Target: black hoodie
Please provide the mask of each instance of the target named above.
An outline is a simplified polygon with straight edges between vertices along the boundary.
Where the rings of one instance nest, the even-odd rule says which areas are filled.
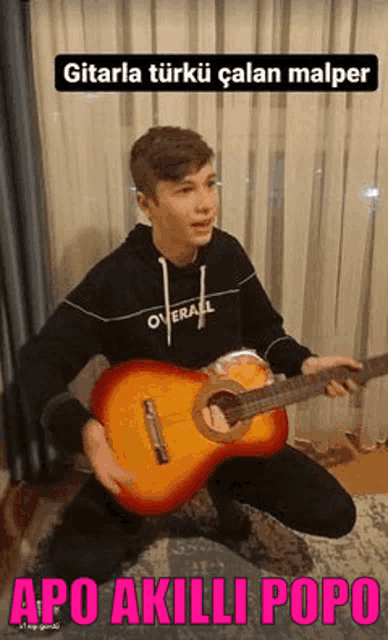
[[[153,244],[150,227],[138,223],[123,244],[96,265],[58,307],[38,334],[20,352],[18,382],[29,404],[32,417],[46,429],[52,431],[59,446],[67,453],[82,451],[81,428],[91,415],[67,390],[67,386],[94,355],[103,354],[112,365],[132,359],[149,359],[168,362],[191,368],[199,368],[212,362],[219,356],[242,347],[255,349],[258,354],[266,359],[275,373],[284,373],[288,376],[300,374],[300,366],[304,359],[311,355],[311,351],[284,333],[282,318],[273,308],[256,276],[253,266],[238,241],[225,232],[215,229],[210,244],[200,249],[194,264],[181,269],[162,257]]]

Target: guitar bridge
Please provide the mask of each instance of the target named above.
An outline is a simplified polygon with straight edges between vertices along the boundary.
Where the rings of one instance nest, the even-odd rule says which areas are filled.
[[[143,400],[144,413],[145,415],[145,422],[153,451],[156,459],[159,464],[165,464],[170,461],[168,451],[167,445],[163,437],[162,427],[157,414],[154,401],[150,398]]]

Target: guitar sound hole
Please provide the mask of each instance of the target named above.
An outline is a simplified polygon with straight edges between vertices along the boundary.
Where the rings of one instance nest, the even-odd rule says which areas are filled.
[[[220,391],[211,396],[208,401],[206,407],[203,411],[204,418],[209,428],[218,432],[223,433],[229,432],[234,425],[236,421],[232,423],[226,416],[226,410],[232,406],[235,397],[232,393],[225,391]]]

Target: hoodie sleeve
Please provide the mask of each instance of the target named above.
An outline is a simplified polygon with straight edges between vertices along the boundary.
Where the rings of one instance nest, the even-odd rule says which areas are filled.
[[[314,354],[306,347],[301,345],[294,339],[286,333],[283,327],[283,318],[273,307],[267,295],[257,277],[254,268],[244,250],[240,245],[237,260],[237,274],[242,320],[244,346],[255,349],[258,354],[267,361],[274,373],[283,373],[288,377],[301,374],[301,366],[304,360]]]
[[[67,386],[93,356],[102,353],[102,330],[103,320],[96,312],[100,295],[100,285],[92,270],[77,288],[72,291],[49,318],[39,333],[35,336],[20,350],[17,382],[27,402],[32,420],[42,428],[53,433],[54,441],[62,452],[67,455],[82,452],[81,428],[92,415],[76,398],[69,393]]]

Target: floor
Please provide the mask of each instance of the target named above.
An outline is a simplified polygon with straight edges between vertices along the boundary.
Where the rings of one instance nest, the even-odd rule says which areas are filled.
[[[121,571],[121,577],[135,579],[140,613],[143,578],[203,578],[203,615],[209,615],[209,624],[157,624],[158,637],[173,640],[239,639],[243,640],[272,638],[297,639],[363,640],[369,638],[388,638],[388,451],[381,450],[336,464],[335,457],[327,463],[331,472],[353,493],[357,509],[357,523],[350,535],[338,540],[329,540],[295,533],[269,516],[244,507],[252,522],[252,534],[248,540],[240,543],[221,537],[217,527],[216,515],[206,493],[202,492],[178,514],[159,520],[149,519],[144,532]],[[350,588],[361,577],[370,577],[371,591],[377,582],[380,589],[380,616],[373,624],[359,624],[352,619],[352,613],[357,614],[354,590],[353,607],[350,601],[336,609],[336,625],[322,624],[322,602],[318,601],[318,619],[310,624],[299,624],[290,618],[290,589],[293,582],[303,576],[314,579],[322,593],[323,578],[340,578],[347,581]],[[110,617],[118,576],[98,588],[99,606],[97,621],[85,627],[72,622],[52,633],[55,640],[82,639],[93,640],[130,638],[137,640],[156,637],[154,625],[128,623],[110,625]],[[284,605],[275,608],[274,624],[263,624],[262,617],[261,594],[269,577],[279,579],[280,589],[287,585],[288,599]],[[216,624],[212,618],[212,578],[222,578],[225,591],[225,615],[232,615],[231,624]],[[236,624],[233,591],[235,578],[246,578],[247,620],[245,624]],[[7,590],[2,599],[3,614],[1,638],[12,638],[21,631],[7,625],[11,591]],[[171,579],[166,598],[167,612],[173,619],[174,584]],[[41,630],[23,632],[19,638],[32,637],[36,640],[47,636]],[[237,609],[240,614],[244,606],[244,595]]]

